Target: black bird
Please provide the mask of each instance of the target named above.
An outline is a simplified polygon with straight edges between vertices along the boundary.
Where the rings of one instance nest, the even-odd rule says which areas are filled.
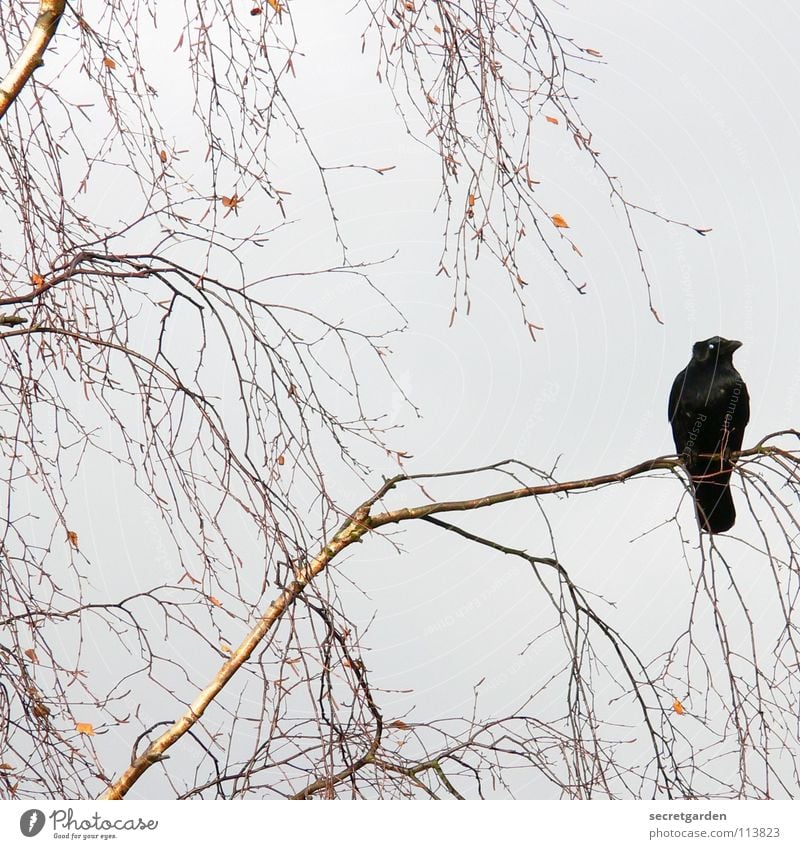
[[[750,409],[747,388],[732,362],[732,355],[743,343],[716,336],[694,344],[690,363],[675,378],[669,398],[668,413],[677,452],[682,455],[694,489],[696,512],[701,529],[710,534],[723,533],[733,526],[736,515],[729,484],[733,466],[729,453],[741,450],[745,426],[749,420]],[[714,459],[701,455],[722,455]]]

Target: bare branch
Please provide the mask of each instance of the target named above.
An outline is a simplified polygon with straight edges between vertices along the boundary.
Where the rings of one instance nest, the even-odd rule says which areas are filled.
[[[40,0],[39,12],[29,38],[22,51],[10,70],[0,84],[0,119],[2,119],[35,70],[43,64],[43,55],[55,33],[66,6],[66,0]]]

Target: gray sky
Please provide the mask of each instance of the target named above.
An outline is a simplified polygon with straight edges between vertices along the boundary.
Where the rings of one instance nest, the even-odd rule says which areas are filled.
[[[581,110],[608,169],[621,178],[630,199],[694,226],[713,228],[707,237],[641,217],[638,221],[662,327],[648,313],[645,288],[620,213],[609,213],[602,184],[575,161],[573,142],[558,128],[541,127],[543,192],[571,224],[571,235],[583,252],[587,295],[579,297],[545,270],[530,285],[536,320],[546,328],[531,345],[500,277],[473,283],[474,309],[449,329],[450,290],[432,271],[438,233],[427,218],[437,179],[412,152],[393,175],[401,202],[351,216],[378,252],[400,241],[401,257],[383,277],[411,325],[396,347],[395,368],[424,417],[407,421],[402,445],[415,457],[409,469],[436,471],[477,465],[512,456],[547,469],[559,458],[560,479],[609,472],[673,450],[665,403],[674,376],[688,361],[693,341],[717,334],[745,342],[735,360],[750,389],[753,414],[744,444],[794,424],[800,386],[800,359],[795,328],[798,304],[795,249],[800,222],[794,196],[798,181],[795,40],[799,15],[787,2],[755,7],[739,3],[574,2],[552,16],[564,33],[603,53],[605,63],[594,66],[596,86],[577,81]],[[340,567],[370,595],[364,612],[378,611],[367,638],[374,681],[391,688],[414,688],[412,695],[394,697],[398,711],[415,704],[418,716],[469,713],[475,683],[486,678],[480,703],[485,716],[513,709],[547,677],[552,656],[546,650],[521,652],[541,629],[541,603],[524,565],[454,542],[432,527],[404,533],[405,557],[370,542],[354,561]],[[691,577],[674,525],[636,539],[672,515],[682,495],[677,479],[641,480],[600,493],[547,503],[564,564],[581,585],[615,603],[608,616],[649,656],[665,650],[685,625],[699,554],[690,539]],[[548,540],[530,502],[458,518],[462,526],[534,553],[549,554]],[[394,150],[371,106],[368,80],[362,96],[348,76],[335,82],[363,117],[342,139],[364,138],[381,164]],[[726,540],[720,543],[731,567],[748,590],[753,618],[768,617],[771,601],[758,595],[767,563],[745,545]],[[517,777],[521,795],[549,793],[533,774]],[[755,531],[738,493],[741,537],[752,540]],[[482,490],[474,483],[449,486],[448,496],[476,495]],[[680,516],[691,532],[691,505],[683,499]],[[624,710],[609,705],[606,716],[622,718]],[[775,637],[766,627],[763,648]]]
[[[440,186],[437,161],[408,136],[374,74],[373,56],[337,53],[347,21],[336,4],[297,4],[296,21],[305,58],[298,62],[295,102],[299,117],[327,161],[397,167],[382,178],[368,172],[342,172],[337,209],[357,259],[398,258],[375,269],[374,280],[406,317],[409,329],[393,341],[392,370],[422,415],[414,416],[397,391],[382,385],[371,394],[373,409],[403,427],[393,443],[412,456],[406,470],[434,472],[479,466],[512,457],[570,480],[615,471],[673,450],[665,407],[673,377],[688,361],[693,341],[717,334],[744,342],[735,361],[750,389],[752,414],[744,445],[751,446],[767,433],[793,426],[800,393],[795,246],[800,225],[794,194],[798,182],[797,53],[798,14],[787,1],[758,6],[716,0],[705,4],[574,0],[567,9],[545,4],[558,30],[604,56],[586,68],[598,81],[573,80],[581,111],[608,170],[619,177],[629,200],[712,232],[705,236],[640,215],[636,219],[661,325],[654,320],[621,209],[609,209],[606,186],[575,156],[576,146],[562,127],[537,121],[536,175],[543,206],[565,217],[584,257],[574,269],[588,289],[581,297],[546,264],[532,267],[527,292],[532,320],[545,328],[532,343],[504,277],[486,263],[471,282],[472,311],[450,326],[452,284],[435,275],[442,224],[432,213]],[[388,543],[371,539],[332,570],[347,610],[366,631],[365,659],[387,720],[402,716],[418,721],[471,714],[479,680],[478,716],[486,719],[514,712],[564,664],[558,634],[531,643],[553,624],[529,567],[424,526],[404,527],[399,556]],[[575,497],[544,500],[563,566],[648,661],[668,649],[685,629],[701,562],[692,508],[677,478],[665,475]],[[171,568],[158,528],[144,514],[132,523],[123,495],[97,505],[80,534],[99,562],[114,550],[119,571],[94,574],[93,585],[109,595],[148,586]],[[311,176],[289,142],[276,154],[294,191],[288,214],[300,222],[246,261],[253,277],[332,261],[330,231]],[[758,656],[768,656],[775,643],[775,599],[756,529],[737,490],[737,537],[718,543],[757,623]],[[552,554],[548,530],[534,503],[528,500],[453,519],[473,532],[545,557]],[[300,280],[280,292],[292,302],[341,311],[351,323],[370,328],[394,320],[380,305],[349,299],[346,280],[320,287]],[[640,732],[629,699],[598,675],[595,708],[607,722],[632,723],[620,736],[635,739]],[[469,478],[430,486],[438,497],[472,497],[509,486],[498,478]],[[697,746],[707,732],[694,716],[689,684],[677,669],[673,695],[687,702],[684,733]],[[553,790],[532,768],[514,775],[513,791],[527,798],[552,796]],[[564,714],[564,693],[555,688],[538,695],[528,710],[545,720]],[[181,657],[197,680],[209,681],[218,661],[210,654]],[[343,477],[330,483],[342,502],[355,507],[367,493]],[[749,637],[730,598],[733,648],[746,652]],[[141,796],[170,795],[155,769],[136,790]],[[698,613],[696,639],[714,653],[713,628]],[[392,504],[423,503],[425,496],[410,485],[395,494]],[[165,87],[162,101],[185,109],[180,92]],[[116,742],[127,758],[132,732],[123,726]],[[679,505],[685,544],[674,523],[660,527]],[[112,467],[100,464],[95,473],[108,489]],[[157,692],[145,709],[161,720]],[[257,563],[242,582],[258,585]],[[387,459],[374,478],[397,471]],[[233,645],[241,636],[233,625],[225,637]],[[85,478],[86,504],[97,487]],[[98,633],[96,649],[102,657],[106,635]],[[109,185],[109,210],[119,200]]]

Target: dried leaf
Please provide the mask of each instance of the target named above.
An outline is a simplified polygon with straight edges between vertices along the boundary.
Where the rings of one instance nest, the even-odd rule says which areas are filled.
[[[77,722],[75,724],[75,728],[78,733],[83,734],[89,736],[94,736],[95,732],[92,724],[88,723]]]
[[[32,649],[25,649],[24,654],[34,663],[39,663],[39,659],[35,650],[31,648]]]
[[[475,198],[474,194],[470,194],[468,198],[468,204],[471,209],[474,206],[475,202]]]
[[[44,277],[37,273],[33,273],[30,277],[32,283],[37,289],[42,287],[45,283]]]
[[[442,33],[442,29],[438,25],[434,25],[434,30],[437,34],[441,34]]]
[[[220,607],[222,607],[222,603],[220,600],[213,596],[209,595],[208,597],[207,595],[208,600],[215,606]]]
[[[112,70],[116,69],[117,66],[116,61],[109,57],[104,57],[103,64],[107,69]]]
[[[37,717],[41,719],[47,718],[50,714],[49,708],[41,702],[36,702],[33,706],[33,714]]]
[[[283,7],[281,5],[278,1],[279,0],[268,0],[270,6],[277,12],[281,12]]]
[[[243,203],[243,198],[238,197],[238,194],[235,194],[231,196],[222,196],[221,200],[224,207],[236,210],[241,203]]]
[[[585,48],[585,52],[590,55],[596,57],[601,58],[603,54],[595,49],[589,48]]]
[[[165,150],[162,149],[159,154],[160,159],[162,163],[166,163],[168,159],[168,156]]]
[[[0,772],[6,772],[13,771],[14,767],[11,764],[3,762],[5,763],[0,763]]]
[[[388,722],[388,727],[393,728],[404,730],[411,728],[408,724],[401,720],[395,720],[389,723]]]
[[[285,463],[285,458],[283,454],[277,458],[277,464],[282,467]]]
[[[79,547],[78,536],[76,532],[68,529],[67,534],[67,541],[76,551]]]
[[[554,225],[558,228],[569,228],[569,225],[565,219],[559,214],[554,214],[551,218]]]
[[[549,123],[557,125],[559,124],[559,119],[555,117],[546,115],[546,121]]]
[[[673,703],[673,710],[679,715],[684,715],[686,712],[681,702],[676,698]]]

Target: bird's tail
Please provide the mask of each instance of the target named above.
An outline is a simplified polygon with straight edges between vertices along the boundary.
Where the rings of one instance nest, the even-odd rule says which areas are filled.
[[[718,472],[692,478],[695,496],[695,503],[698,521],[702,530],[711,534],[716,534],[728,531],[735,523],[736,513],[729,484],[732,466],[728,466]]]

